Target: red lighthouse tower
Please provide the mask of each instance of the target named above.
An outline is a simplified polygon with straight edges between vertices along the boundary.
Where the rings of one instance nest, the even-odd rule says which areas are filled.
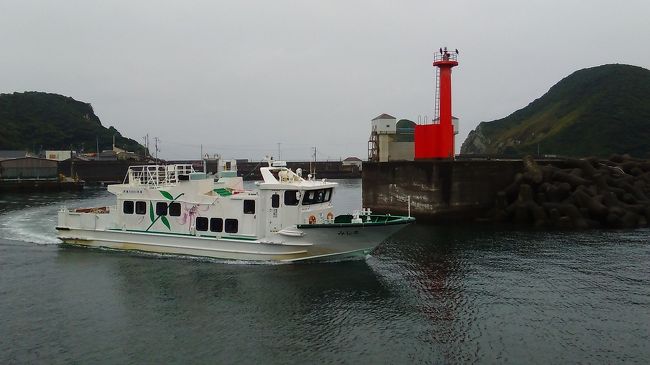
[[[432,124],[416,125],[414,138],[415,142],[415,159],[448,158],[453,158],[455,149],[454,142],[454,127],[452,123],[451,71],[452,68],[458,65],[457,59],[458,51],[450,52],[446,47],[434,55],[433,67],[438,67],[437,88],[438,94],[436,100],[436,116]]]

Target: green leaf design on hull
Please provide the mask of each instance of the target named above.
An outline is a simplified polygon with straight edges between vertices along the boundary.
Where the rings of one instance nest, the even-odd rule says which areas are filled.
[[[154,209],[153,203],[149,200],[149,215],[151,222],[150,226],[145,230],[147,231],[160,219],[165,226],[171,231],[171,226],[168,218],[164,215],[159,215],[155,214]],[[168,191],[160,190],[161,195],[167,199],[172,201],[168,204],[174,203],[178,198],[185,194],[181,193],[174,198]]]
[[[171,230],[170,224],[166,216],[160,216],[160,218],[163,224],[170,230]]]

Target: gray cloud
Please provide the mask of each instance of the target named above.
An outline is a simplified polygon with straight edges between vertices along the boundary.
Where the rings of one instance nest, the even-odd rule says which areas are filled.
[[[460,50],[460,65],[453,71],[454,113],[462,119],[457,146],[479,122],[503,117],[545,93],[550,86],[577,69],[608,63],[627,63],[649,68],[650,50],[647,46],[649,1],[456,1],[450,2],[428,1],[192,1],[180,2],[146,1],[0,1],[0,92],[34,90],[60,93],[91,103],[105,126],[112,125],[129,137],[139,139],[146,134],[160,137],[163,158],[197,157],[201,143],[206,151],[230,157],[260,158],[267,154],[277,154],[277,143],[282,142],[283,158],[309,159],[312,145],[318,147],[319,159],[366,155],[370,119],[383,112],[417,121],[419,115],[433,115],[433,83],[432,52],[445,45]]]

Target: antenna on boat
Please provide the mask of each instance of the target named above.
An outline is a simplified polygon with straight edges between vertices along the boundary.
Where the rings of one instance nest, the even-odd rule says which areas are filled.
[[[207,173],[206,159],[210,158],[207,152],[204,156],[203,152],[202,143],[200,146],[200,153],[203,170],[203,173]]]
[[[313,148],[313,166],[311,162],[310,163],[310,174],[315,180],[316,176],[316,164],[317,150],[315,145]]]

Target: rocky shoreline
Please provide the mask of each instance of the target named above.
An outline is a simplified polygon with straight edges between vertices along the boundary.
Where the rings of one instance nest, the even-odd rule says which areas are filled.
[[[538,165],[530,155],[523,158],[524,172],[516,174],[514,181],[497,195],[494,208],[488,213],[488,219],[496,222],[513,223],[519,225],[532,225],[539,228],[574,229],[603,228],[626,228],[647,227],[650,219],[650,161],[632,158],[626,155],[615,155],[607,159],[590,158],[564,160],[561,167],[550,164]]]

